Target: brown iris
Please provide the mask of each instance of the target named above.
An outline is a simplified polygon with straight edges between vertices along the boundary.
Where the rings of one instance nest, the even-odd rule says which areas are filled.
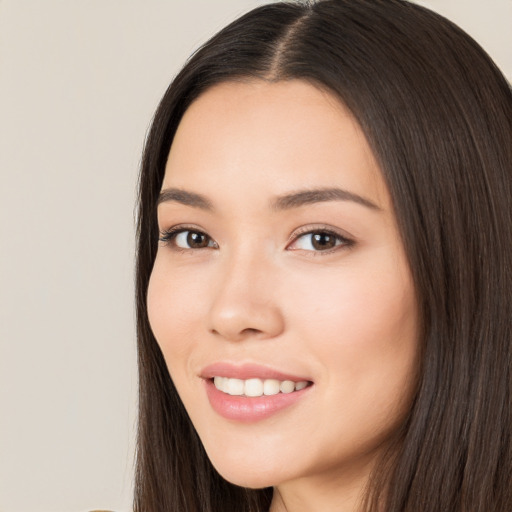
[[[310,236],[312,236],[312,245],[315,249],[320,250],[325,250],[333,248],[336,246],[336,238],[334,235],[327,233],[314,233]]]
[[[195,248],[195,249],[208,247],[209,243],[209,237],[203,233],[191,231],[188,232],[187,239],[187,243],[190,248]]]

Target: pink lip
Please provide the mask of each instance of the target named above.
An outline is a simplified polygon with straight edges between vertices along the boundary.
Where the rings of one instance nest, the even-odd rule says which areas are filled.
[[[311,380],[304,377],[300,377],[274,370],[260,365],[246,364],[239,366],[228,363],[215,363],[203,369],[201,376],[204,380],[207,396],[212,407],[219,415],[227,419],[245,423],[249,423],[263,420],[295,404],[307,395],[313,386],[309,386],[301,390],[290,393],[280,393],[275,395],[256,397],[232,396],[218,390],[213,383],[213,377],[217,376],[244,379],[255,378],[300,381]]]
[[[231,363],[219,362],[206,366],[201,372],[201,378],[210,379],[216,376],[234,378],[245,380],[252,378],[270,379],[274,379],[282,381],[287,380],[291,380],[295,382],[304,381],[310,381],[309,377],[294,375],[275,370],[266,366],[254,364],[248,364],[236,365]]]

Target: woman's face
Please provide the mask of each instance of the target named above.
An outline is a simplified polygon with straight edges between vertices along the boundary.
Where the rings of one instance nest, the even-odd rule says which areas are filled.
[[[418,319],[414,289],[386,185],[362,131],[348,110],[332,95],[304,82],[297,80],[270,84],[262,81],[226,83],[210,88],[191,105],[181,121],[170,151],[158,209],[161,238],[148,292],[149,319],[176,388],[214,466],[227,480],[246,487],[283,486],[299,481],[320,484],[342,478],[353,480],[366,476],[373,462],[404,419],[411,402],[415,380]]]

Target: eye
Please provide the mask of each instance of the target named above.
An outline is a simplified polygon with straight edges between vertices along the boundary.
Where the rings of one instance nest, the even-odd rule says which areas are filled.
[[[190,249],[216,248],[218,247],[215,241],[208,235],[202,231],[182,228],[173,228],[162,233],[160,237],[160,241],[169,244],[179,249],[187,250]]]
[[[337,233],[327,230],[315,230],[304,233],[297,237],[287,248],[291,250],[303,250],[319,252],[326,252],[343,246],[345,247],[353,245],[353,241]]]

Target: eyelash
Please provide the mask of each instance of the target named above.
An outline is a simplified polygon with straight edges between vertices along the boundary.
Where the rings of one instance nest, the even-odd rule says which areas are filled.
[[[203,249],[219,248],[217,244],[208,234],[201,230],[194,227],[181,226],[177,226],[161,232],[159,241],[166,245],[171,245],[173,250],[181,252],[192,251]],[[300,239],[309,235],[313,235],[318,234],[330,236],[335,238],[335,246],[329,249],[321,250],[315,250],[303,249],[306,251],[312,253],[313,256],[329,254],[343,248],[350,248],[356,243],[352,240],[331,229],[320,227],[315,228],[308,228],[307,230],[294,233],[287,244],[286,248],[290,250],[302,250],[300,249],[289,249],[291,245],[296,244]],[[176,239],[178,235],[189,232],[204,236],[208,239],[210,245],[211,241],[215,245],[196,248],[191,247],[185,248],[176,245]]]
[[[193,233],[205,236],[210,241],[214,241],[208,234],[201,230],[191,226],[176,226],[164,231],[160,233],[159,241],[166,245],[172,246],[173,250],[180,252],[198,250],[198,248],[191,248],[193,247],[186,248],[180,247],[176,245],[175,241],[178,235],[182,233]],[[210,248],[209,246],[204,248]]]
[[[319,226],[317,227],[312,227],[304,228],[304,231],[299,230],[293,234],[287,246],[288,249],[292,245],[297,243],[301,238],[317,234],[322,235],[326,235],[335,239],[335,246],[331,248],[322,250],[311,250],[303,249],[308,252],[313,256],[318,256],[327,255],[342,249],[346,249],[352,247],[355,243],[355,241],[343,235],[338,232],[326,227]],[[289,249],[292,250],[302,250],[300,249]]]

